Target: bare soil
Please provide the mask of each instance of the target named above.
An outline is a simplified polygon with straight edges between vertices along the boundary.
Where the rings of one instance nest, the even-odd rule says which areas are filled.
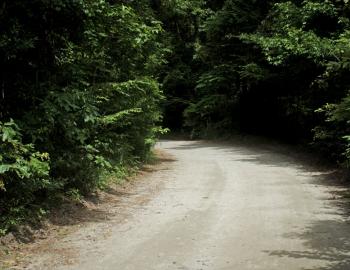
[[[0,238],[0,270],[15,269],[27,269],[35,257],[40,257],[46,253],[52,253],[53,257],[48,260],[46,269],[51,269],[52,265],[69,264],[76,262],[76,254],[74,250],[63,247],[59,247],[55,245],[61,241],[67,243],[66,237],[80,230],[84,230],[93,224],[98,224],[102,226],[99,229],[101,233],[97,236],[87,235],[85,239],[94,242],[96,237],[103,238],[108,236],[110,224],[126,222],[128,218],[132,213],[131,208],[145,204],[161,189],[162,183],[154,181],[148,181],[151,174],[155,171],[166,170],[170,168],[171,164],[174,160],[174,157],[160,150],[156,150],[154,161],[142,167],[140,171],[133,176],[126,179],[120,183],[111,184],[108,189],[94,193],[78,202],[68,201],[58,208],[52,210],[48,216],[40,223],[20,226],[17,231],[8,234]]]

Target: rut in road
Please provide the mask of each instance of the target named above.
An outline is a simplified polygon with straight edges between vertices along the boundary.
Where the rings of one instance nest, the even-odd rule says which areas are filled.
[[[162,190],[145,205],[134,210],[132,217],[123,223],[113,224],[108,237],[92,242],[84,241],[84,230],[67,237],[70,243],[65,248],[75,250],[77,257],[74,263],[49,265],[50,251],[32,263],[30,269],[119,270],[249,270],[253,269],[270,270],[350,270],[350,224],[346,207],[347,201],[337,196],[345,188],[338,186],[329,186],[328,173],[313,169],[290,157],[288,149],[238,143],[229,145],[199,141],[162,141],[156,146],[172,155],[176,158],[170,169],[155,172],[143,182],[146,187],[149,181],[162,181]],[[90,233],[98,228],[99,224],[91,224]]]

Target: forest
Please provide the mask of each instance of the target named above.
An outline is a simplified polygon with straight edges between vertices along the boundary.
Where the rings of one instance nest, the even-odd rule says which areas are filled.
[[[112,178],[123,178],[133,169],[152,158],[152,149],[158,137],[169,130],[186,132],[193,138],[242,133],[269,137],[310,148],[343,168],[348,168],[350,163],[350,3],[346,0],[276,1],[268,0],[2,0],[0,6],[0,236],[30,216],[39,218],[45,214],[51,203],[59,204],[63,197],[76,198],[105,187]]]

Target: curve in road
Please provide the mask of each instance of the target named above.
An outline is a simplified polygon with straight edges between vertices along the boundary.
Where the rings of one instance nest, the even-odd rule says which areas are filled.
[[[162,141],[156,146],[172,155],[176,158],[169,170],[154,172],[148,181],[163,180],[163,188],[152,200],[135,212],[130,220],[113,227],[109,237],[95,244],[94,252],[84,251],[84,243],[81,242],[78,263],[68,266],[60,266],[56,269],[93,270],[210,270],[250,270],[254,269],[267,270],[350,270],[350,224],[344,200],[336,196],[337,192],[343,191],[343,187],[327,185],[328,173],[314,169],[291,157],[288,149],[238,143],[230,145],[199,141]]]

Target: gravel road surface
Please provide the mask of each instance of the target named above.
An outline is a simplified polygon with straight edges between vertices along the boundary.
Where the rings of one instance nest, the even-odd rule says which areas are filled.
[[[156,147],[174,157],[169,167],[152,173],[142,182],[145,187],[151,182],[161,183],[158,191],[147,202],[140,205],[134,205],[130,216],[122,222],[109,223],[108,234],[100,239],[98,236],[104,232],[107,224],[94,224],[71,235],[57,245],[73,252],[76,258],[69,263],[48,265],[50,250],[34,261],[28,269],[88,270],[282,270],[350,270],[350,225],[347,200],[340,196],[345,190],[342,186],[333,185],[330,172],[317,170],[290,155],[290,150],[282,147],[239,143],[226,144],[200,141],[182,141],[161,141]],[[93,242],[86,236],[94,233]],[[147,192],[147,188],[135,192]]]

